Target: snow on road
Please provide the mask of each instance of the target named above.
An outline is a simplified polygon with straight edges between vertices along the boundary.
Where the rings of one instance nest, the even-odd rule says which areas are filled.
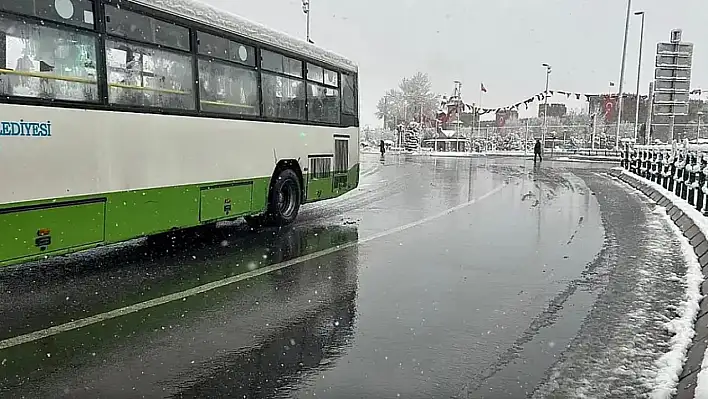
[[[617,211],[610,211],[605,220],[607,225],[606,261],[610,266],[604,291],[599,297],[579,333],[548,374],[546,381],[534,392],[534,397],[636,397],[669,398],[675,389],[687,350],[694,334],[693,323],[698,310],[699,286],[703,278],[700,269],[691,257],[687,241],[667,217],[664,209],[655,206],[651,200],[633,190],[629,193],[626,184],[617,180],[602,189],[610,192],[612,185],[621,184],[626,197],[609,193],[602,193],[617,202]],[[645,206],[633,207],[628,215],[612,214],[628,207],[619,203],[629,201],[643,202]]]

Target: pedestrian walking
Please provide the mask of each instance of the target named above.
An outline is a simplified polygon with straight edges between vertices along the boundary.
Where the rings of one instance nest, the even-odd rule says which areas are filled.
[[[542,146],[540,140],[541,139],[536,139],[536,142],[534,146],[534,164],[536,161],[537,156],[540,162],[541,160],[542,162]]]
[[[384,140],[380,140],[380,152],[382,157],[384,156],[385,152],[385,144]]]

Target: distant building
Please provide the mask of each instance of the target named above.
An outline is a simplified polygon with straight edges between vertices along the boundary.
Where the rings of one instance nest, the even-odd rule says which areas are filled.
[[[566,105],[561,103],[556,103],[552,104],[548,104],[548,112],[547,116],[550,118],[554,117],[558,118],[562,118],[566,115],[567,111]],[[538,117],[543,119],[544,114],[544,110],[545,104],[539,104],[538,109]]]
[[[589,112],[591,115],[598,111],[598,123],[617,123],[617,111],[618,99],[617,94],[612,94],[600,94],[588,96],[589,104]],[[636,94],[624,94],[622,105],[622,123],[634,123],[636,115]],[[647,96],[640,96],[639,113],[639,118],[640,122],[645,122],[647,117]]]

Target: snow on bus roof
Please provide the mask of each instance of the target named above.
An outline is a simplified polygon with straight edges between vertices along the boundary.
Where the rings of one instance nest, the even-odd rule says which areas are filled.
[[[197,0],[128,0],[135,3],[189,19],[210,26],[221,29],[308,57],[318,61],[325,62],[349,71],[357,72],[357,65],[345,57],[307,42],[226,11],[217,8]]]

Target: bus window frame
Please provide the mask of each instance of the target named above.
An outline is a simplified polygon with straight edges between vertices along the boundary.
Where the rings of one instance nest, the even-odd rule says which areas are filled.
[[[340,78],[341,93],[340,93],[342,100],[340,103],[341,107],[341,112],[342,114],[356,117],[358,120],[358,74],[354,73],[344,72],[340,72]],[[352,90],[353,88],[353,105],[354,109],[353,113],[348,112],[344,110],[343,103],[344,93],[343,75],[345,75],[353,80]]]
[[[233,113],[225,113],[203,110],[202,107],[202,103],[210,103],[201,99],[201,86],[198,87],[200,97],[197,103],[199,112],[204,114],[242,116],[261,117],[262,92],[259,81],[261,72],[258,68],[232,61],[227,61],[223,59],[205,55],[200,55],[196,57],[196,61],[197,69],[199,66],[199,61],[213,62],[214,63],[232,68],[255,72],[256,79],[257,93],[256,92],[258,99],[256,107],[260,112],[256,115]],[[200,82],[199,70],[196,71],[197,78],[196,82]],[[223,105],[227,106],[229,105],[238,106],[235,104],[230,104],[224,103]]]
[[[98,22],[97,11],[101,6],[101,0],[89,0],[92,4],[92,11],[94,20],[92,26],[90,28],[80,24],[75,24],[64,22],[58,19],[43,18],[40,16],[32,14],[27,14],[19,12],[4,9],[0,9],[0,14],[7,14],[17,16],[30,18],[45,23],[53,24],[57,24],[61,26],[65,26],[75,28],[82,30],[87,30],[93,32],[98,32]]]
[[[191,34],[192,30],[189,26],[178,23],[174,21],[164,19],[152,16],[152,15],[132,10],[131,8],[122,6],[120,7],[108,2],[104,4],[102,12],[102,20],[106,35],[116,38],[138,42],[155,46],[163,47],[167,50],[173,50],[182,51],[190,53],[192,52]],[[114,33],[108,30],[106,10],[111,8],[117,10],[120,12],[125,12],[129,14],[135,14],[140,17],[151,19],[164,24],[173,25],[179,28],[186,30],[187,48],[186,49],[175,45],[158,43],[155,41],[137,39],[126,35],[122,36]]]
[[[85,104],[99,107],[103,105],[103,99],[101,89],[102,81],[101,66],[102,58],[101,54],[106,52],[99,47],[102,45],[102,36],[97,29],[96,16],[94,12],[94,28],[91,29],[71,24],[58,22],[50,19],[46,19],[26,14],[7,11],[0,11],[0,16],[11,20],[29,25],[49,28],[67,32],[75,32],[92,37],[95,43],[96,71],[96,80],[97,100],[93,101],[62,99],[56,99],[40,97],[8,95],[2,95],[3,102],[11,104],[24,104],[45,106],[50,105],[55,107],[64,105],[64,107],[70,108],[74,108]],[[63,79],[52,77],[50,74],[42,73],[44,78],[52,80],[66,80],[71,81],[74,79]],[[94,0],[94,8],[98,5]]]
[[[109,107],[121,106],[136,109],[154,109],[166,111],[170,110],[175,111],[188,113],[197,110],[195,90],[198,88],[193,80],[194,75],[193,66],[194,57],[191,52],[181,51],[171,48],[154,44],[150,44],[134,40],[128,40],[123,37],[106,34],[105,36],[103,52],[104,53],[105,83],[107,90],[107,96],[106,100]],[[183,56],[187,56],[188,60],[188,64],[192,70],[192,90],[191,94],[193,105],[192,109],[175,108],[155,106],[148,106],[118,103],[111,103],[109,92],[111,87],[127,88],[128,89],[155,92],[160,92],[169,93],[175,91],[170,89],[162,90],[149,88],[129,87],[116,84],[110,84],[108,80],[108,71],[106,47],[105,44],[109,41],[116,43],[132,44],[137,46],[169,53],[177,54]],[[180,93],[184,95],[189,93]]]

